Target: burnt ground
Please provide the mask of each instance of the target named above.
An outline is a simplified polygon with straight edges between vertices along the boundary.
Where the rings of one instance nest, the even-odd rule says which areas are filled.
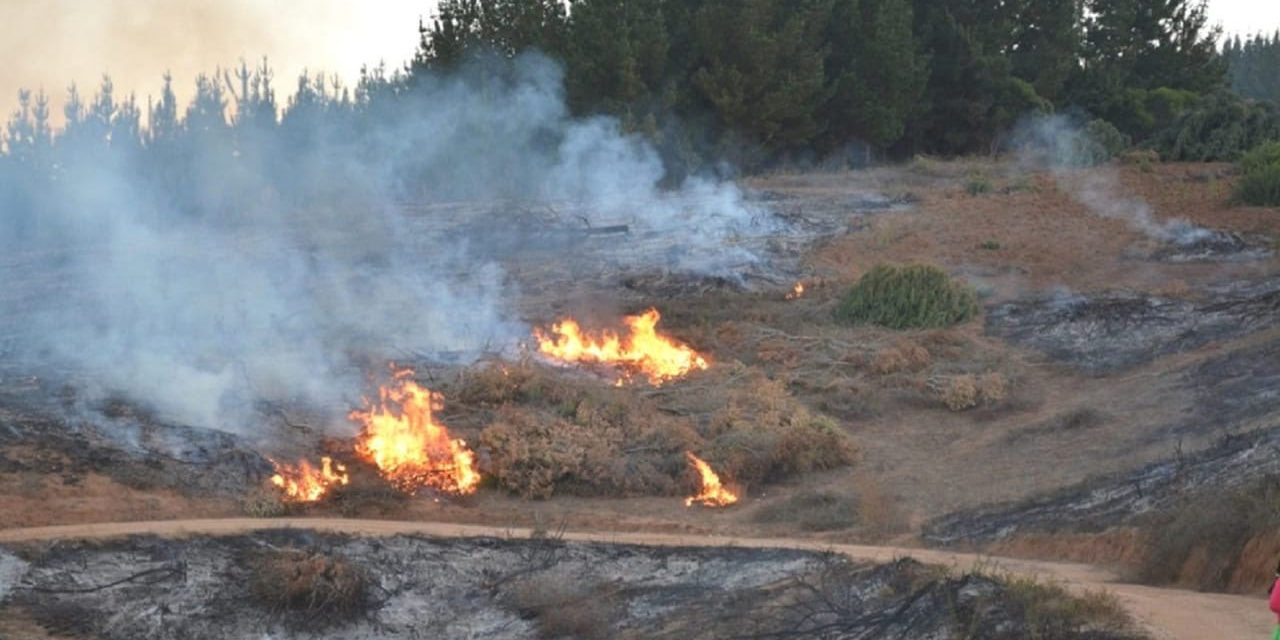
[[[222,431],[164,423],[125,400],[106,400],[88,405],[77,398],[75,389],[42,376],[0,376],[0,473],[36,472],[57,475],[63,484],[74,485],[91,473],[103,474],[129,486],[173,488],[191,494],[220,495],[241,495],[271,473],[271,465],[242,438]]]
[[[1058,294],[1001,304],[987,311],[986,332],[1012,343],[1044,352],[1053,359],[1094,374],[1120,371],[1150,362],[1164,356],[1196,349],[1211,342],[1228,340],[1276,325],[1280,318],[1280,278],[1259,282],[1218,286],[1191,297],[1176,298],[1129,291],[1084,295]]]
[[[961,511],[931,521],[924,528],[923,539],[934,544],[983,544],[1027,533],[1098,532],[1111,527],[1137,524],[1145,514],[1178,506],[1191,495],[1209,495],[1280,475],[1280,338],[1270,338],[1211,357],[1181,370],[1177,376],[1183,393],[1193,398],[1194,411],[1149,436],[1169,441],[1195,434],[1216,433],[1215,443],[1203,450],[1183,452],[1180,443],[1167,458],[1127,472],[1099,476],[1031,500]],[[1091,416],[1082,416],[1076,424],[1060,423],[1029,427],[1044,431],[1094,428]]]
[[[1008,639],[1023,638],[1115,640],[1134,637],[1114,609],[1064,606],[1062,591],[975,574],[957,575],[910,560],[875,566],[850,562],[836,555],[802,551],[719,548],[665,548],[563,542],[553,538],[503,539],[352,538],[279,529],[242,536],[177,540],[143,537],[107,542],[0,548],[0,611],[14,621],[43,625],[53,637],[137,640],[155,638],[244,638],[266,634],[274,638],[614,638],[941,638]]]

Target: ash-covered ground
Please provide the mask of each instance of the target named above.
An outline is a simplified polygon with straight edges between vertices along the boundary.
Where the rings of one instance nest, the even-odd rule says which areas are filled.
[[[1276,326],[1280,319],[1280,277],[1255,282],[1232,283],[1212,288],[1195,297],[1178,298],[1138,292],[1122,291],[1087,296],[1066,294],[1045,295],[999,305],[987,313],[987,332],[1017,345],[1030,347],[1083,371],[1098,374],[1120,371],[1150,362],[1160,357],[1201,347],[1211,342],[1237,338],[1252,332]]]
[[[1112,611],[1080,618],[1059,602],[1046,605],[1045,594],[979,575],[958,576],[908,560],[877,566],[852,563],[836,555],[800,551],[729,548],[666,548],[562,542],[553,538],[503,539],[351,538],[280,529],[239,536],[177,540],[141,537],[102,543],[76,543],[0,548],[0,616],[44,625],[59,637],[115,639],[364,638],[829,638],[945,639],[1086,638],[1096,640],[1135,638]]]

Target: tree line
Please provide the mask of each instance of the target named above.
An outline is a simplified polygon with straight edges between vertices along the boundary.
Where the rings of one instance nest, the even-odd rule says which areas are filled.
[[[1236,36],[1226,41],[1223,50],[1223,55],[1229,70],[1228,76],[1232,90],[1243,97],[1280,103],[1280,29],[1267,36],[1260,33],[1245,39]]]
[[[537,50],[560,63],[567,112],[577,117],[612,116],[627,130],[651,140],[675,176],[731,165],[748,171],[786,163],[828,162],[844,166],[922,154],[953,155],[996,152],[1006,147],[1019,122],[1030,114],[1064,113],[1113,140],[1156,148],[1169,159],[1225,160],[1280,134],[1280,119],[1273,104],[1280,75],[1274,62],[1279,37],[1229,40],[1222,52],[1216,50],[1217,30],[1208,26],[1204,0],[576,0],[442,0],[431,19],[420,24],[417,54],[405,69],[368,68],[352,88],[322,76],[301,76],[286,100],[279,101],[267,63],[198,77],[194,101],[180,109],[167,76],[158,98],[141,105],[132,97],[119,98],[108,78],[89,99],[72,87],[63,108],[65,130],[52,131],[48,96],[23,92],[4,133],[5,156],[11,162],[49,166],[51,150],[90,141],[145,158],[157,175],[174,174],[168,188],[181,192],[199,178],[196,147],[274,157],[272,150],[330,148],[360,153],[356,140],[378,129],[377,122],[431,111],[436,80],[463,72],[509,86],[520,54]],[[262,160],[262,172],[295,170]]]
[[[896,155],[984,153],[999,149],[1018,120],[1033,112],[1068,112],[1104,120],[1135,141],[1150,138],[1198,100],[1226,87],[1226,62],[1216,49],[1217,30],[1208,26],[1205,1],[1177,0],[571,0],[567,6],[559,0],[442,0],[435,18],[423,26],[413,74],[451,69],[477,50],[508,56],[538,48],[563,62],[570,104],[575,113],[616,115],[632,130],[644,132],[675,158],[701,147],[749,166],[779,161],[837,156],[851,161]]]

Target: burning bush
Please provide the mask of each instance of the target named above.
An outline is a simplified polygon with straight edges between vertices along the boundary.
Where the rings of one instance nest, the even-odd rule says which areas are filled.
[[[971,287],[953,279],[942,269],[929,265],[894,266],[881,264],[872,268],[846,293],[836,310],[838,319],[851,324],[874,324],[893,329],[938,328],[966,322],[976,314],[978,309],[976,295]]]
[[[619,372],[618,384],[629,383],[639,374],[655,386],[682,377],[695,370],[705,370],[709,366],[704,356],[687,346],[657,332],[656,326],[660,319],[659,311],[652,308],[640,314],[623,318],[628,330],[624,335],[607,330],[592,332],[583,331],[575,320],[567,318],[555,323],[549,331],[534,329],[539,352],[552,360],[567,363],[593,364],[614,368]]]
[[[452,438],[446,428],[435,419],[434,414],[441,408],[442,396],[411,381],[412,371],[404,370],[396,373],[394,381],[380,389],[380,400],[376,403],[366,400],[366,409],[351,412],[350,417],[364,426],[356,447],[357,455],[376,466],[387,481],[405,493],[414,493],[423,488],[448,494],[463,495],[473,492],[481,479],[475,468],[474,455],[463,440]]]
[[[275,612],[292,614],[296,622],[312,625],[338,622],[352,618],[367,606],[370,579],[366,572],[343,558],[320,553],[295,549],[282,549],[265,553],[252,559],[251,588],[258,602]]]

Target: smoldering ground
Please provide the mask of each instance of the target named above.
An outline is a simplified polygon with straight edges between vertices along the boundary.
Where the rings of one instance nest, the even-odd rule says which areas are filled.
[[[510,238],[511,227],[495,216],[492,235],[434,233],[431,215],[405,216],[404,202],[536,200],[569,203],[588,226],[625,218],[632,229],[680,237],[681,250],[631,258],[652,267],[733,276],[723,271],[754,257],[728,243],[744,226],[761,225],[732,185],[692,179],[676,190],[660,190],[663,164],[652,147],[608,118],[572,119],[564,105],[560,67],[543,57],[529,54],[511,61],[475,60],[454,74],[408,78],[372,73],[350,94],[303,77],[277,122],[271,78],[264,70],[205,77],[182,118],[167,91],[149,104],[149,127],[140,128],[138,103],[113,96],[108,83],[52,136],[35,100],[11,119],[0,165],[0,212],[6,253],[0,299],[6,357],[75,371],[91,397],[123,395],[173,422],[253,434],[258,400],[291,400],[330,410],[333,429],[344,429],[343,411],[358,402],[367,372],[354,363],[438,350],[470,354],[511,348],[529,333],[512,309],[517,292],[499,264],[502,252],[488,238]],[[484,229],[489,208],[477,207],[468,227]],[[223,120],[225,102],[235,102],[235,118]]]

